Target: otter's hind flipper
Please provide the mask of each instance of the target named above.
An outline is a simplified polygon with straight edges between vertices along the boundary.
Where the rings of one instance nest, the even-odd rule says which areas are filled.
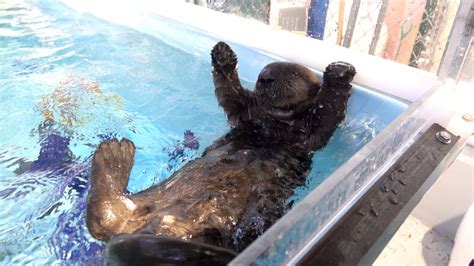
[[[227,265],[237,254],[230,250],[194,241],[189,241],[163,236],[158,236],[147,234],[130,234],[118,236],[114,238],[107,244],[106,255],[107,263],[111,265]]]
[[[212,71],[215,88],[215,92],[218,99],[219,105],[223,107],[231,124],[236,125],[239,121],[251,119],[249,107],[252,104],[253,92],[244,89],[239,80],[237,69],[237,59],[236,55],[229,45],[223,42],[218,42],[213,48],[211,54],[213,71]]]
[[[129,177],[134,161],[135,146],[131,141],[124,139],[120,142],[116,139],[103,142],[95,152],[92,163],[92,170],[90,178],[90,188],[87,201],[87,225],[90,233],[96,238],[102,240],[108,240],[112,236],[121,233],[133,232],[145,223],[142,217],[145,214],[141,211],[142,207],[138,206],[125,192]]]
[[[135,145],[127,139],[123,139],[119,142],[116,138],[111,140],[102,142],[94,154],[92,165],[91,184],[91,191],[94,187],[96,189],[105,186],[109,191],[112,190],[117,193],[123,193],[128,183],[129,176],[134,162]]]

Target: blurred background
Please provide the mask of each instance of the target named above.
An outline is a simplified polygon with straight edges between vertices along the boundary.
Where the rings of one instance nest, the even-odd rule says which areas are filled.
[[[452,1],[446,0],[342,0],[336,1],[318,0],[187,0],[186,1],[222,12],[252,18],[268,24],[273,28],[289,31],[321,40],[345,47],[435,73],[442,77],[463,78],[472,79],[472,27],[474,23],[472,13],[474,9],[473,1],[469,0]]]

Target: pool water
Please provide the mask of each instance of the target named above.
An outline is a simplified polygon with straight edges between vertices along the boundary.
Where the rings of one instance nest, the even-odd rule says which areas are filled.
[[[125,137],[131,139],[138,147],[128,189],[132,194],[164,180],[185,163],[199,155],[205,148],[229,129],[222,109],[218,107],[212,82],[209,51],[218,39],[198,31],[162,18],[153,18],[154,35],[149,35],[121,26],[115,25],[69,8],[60,1],[16,0],[0,2],[0,126],[2,135],[0,141],[0,264],[103,264],[103,244],[90,236],[85,226],[84,209],[92,153],[101,141],[113,137]],[[316,153],[312,171],[305,186],[298,188],[291,200],[297,201],[301,199],[393,120],[406,108],[406,104],[365,89],[356,87],[350,100],[347,117],[326,147]],[[261,67],[279,58],[248,48],[232,44],[239,58],[239,71],[244,85],[251,89]],[[69,160],[52,165],[40,160],[42,153],[51,142],[65,144]],[[184,134],[190,131],[200,145],[189,145]],[[50,117],[57,121],[50,126],[44,126]],[[31,167],[39,162],[41,167]]]

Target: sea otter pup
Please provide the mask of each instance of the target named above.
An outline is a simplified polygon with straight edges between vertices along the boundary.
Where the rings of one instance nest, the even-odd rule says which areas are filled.
[[[87,224],[89,231],[95,238],[106,241],[119,234],[129,234],[111,240],[108,251],[109,259],[128,262],[134,259],[168,263],[189,260],[212,263],[223,261],[214,257],[224,256],[227,261],[235,254],[222,248],[240,252],[281,217],[290,207],[288,200],[296,187],[303,184],[310,169],[313,152],[324,146],[344,118],[351,87],[350,83],[356,72],[352,65],[342,62],[331,63],[325,70],[322,84],[313,72],[301,65],[285,62],[270,63],[259,74],[254,92],[244,89],[239,81],[236,55],[226,43],[218,42],[211,52],[215,90],[219,105],[224,109],[232,126],[230,131],[207,148],[201,157],[189,162],[166,181],[134,195],[125,194],[136,148],[131,141],[124,139],[119,142],[115,139],[101,143],[93,158],[87,207]]]

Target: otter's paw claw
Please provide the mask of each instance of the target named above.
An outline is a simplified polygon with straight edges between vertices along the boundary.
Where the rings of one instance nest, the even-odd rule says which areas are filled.
[[[325,76],[326,78],[326,76],[330,78],[337,79],[343,82],[351,82],[356,73],[354,66],[348,63],[340,61],[336,62],[334,62],[330,64],[326,67]]]
[[[109,141],[102,142],[96,151],[95,151],[92,163],[92,174],[91,178],[96,178],[101,177],[112,178],[119,183],[119,186],[125,188],[128,182],[128,177],[132,167],[133,167],[135,148],[134,144],[129,140],[123,139],[119,142],[116,138]]]
[[[212,61],[212,65],[215,71],[222,72],[230,72],[235,70],[237,65],[237,59],[236,55],[229,45],[224,42],[218,42],[213,48],[211,54]]]

